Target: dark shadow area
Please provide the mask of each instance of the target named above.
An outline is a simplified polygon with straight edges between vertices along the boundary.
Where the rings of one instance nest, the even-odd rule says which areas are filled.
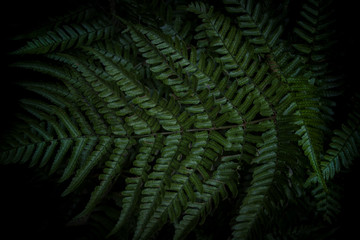
[[[67,211],[65,202],[60,196],[60,192],[55,183],[49,180],[45,174],[39,171],[35,171],[24,166],[14,165],[10,166],[2,166],[0,169],[0,178],[1,200],[0,206],[1,226],[1,239],[22,239],[22,237],[38,239],[69,239],[65,229],[66,220],[65,217]]]

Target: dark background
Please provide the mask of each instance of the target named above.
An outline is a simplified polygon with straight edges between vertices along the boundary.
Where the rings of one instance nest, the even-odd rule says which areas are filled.
[[[43,172],[20,165],[12,166],[6,166],[0,165],[0,239],[6,240],[29,239],[36,239],[40,240],[51,239],[79,239],[80,232],[66,226],[66,214],[72,203],[65,198],[61,198],[62,189],[59,189],[55,179],[45,180],[46,176]],[[12,51],[22,46],[25,42],[12,40],[13,37],[36,29],[46,24],[49,17],[60,16],[85,1],[72,1],[68,0],[54,1],[35,0],[31,1],[18,1],[2,1],[1,5],[1,55],[0,120],[1,118],[0,136],[8,131],[13,124],[15,118],[20,106],[17,102],[19,99],[28,97],[29,93],[15,84],[16,81],[27,80],[37,80],[46,79],[46,76],[33,72],[14,68],[8,66],[14,61],[14,57],[8,54]]]
[[[45,181],[41,172],[30,169],[25,166],[0,166],[0,222],[1,239],[18,239],[22,236],[37,239],[77,239],[75,232],[65,227],[65,220],[66,210],[72,203],[60,197],[61,191],[56,188],[55,180]],[[37,79],[45,76],[39,74],[7,67],[14,60],[8,53],[19,47],[21,43],[11,40],[13,36],[34,29],[46,23],[48,17],[60,15],[76,7],[81,1],[58,0],[50,1],[31,0],[33,1],[3,1],[1,7],[2,24],[1,45],[1,72],[0,113],[1,123],[0,134],[4,133],[11,128],[15,114],[19,108],[17,100],[28,95],[25,91],[13,83],[21,79]],[[358,83],[360,79],[357,75],[359,55],[354,51],[358,48],[357,44],[359,37],[357,15],[357,5],[350,5],[348,1],[337,1],[339,48],[338,61],[339,69],[343,69],[345,79],[347,83],[347,87],[351,92],[360,90]],[[338,233],[339,239],[344,239],[344,236],[358,236],[360,196],[358,192],[359,172],[359,159],[357,159],[347,173],[341,177],[344,189],[343,210],[339,216],[341,225]],[[338,102],[339,108],[345,107],[348,103]]]

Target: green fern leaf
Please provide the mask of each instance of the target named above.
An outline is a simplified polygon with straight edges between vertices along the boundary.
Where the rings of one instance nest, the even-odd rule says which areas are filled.
[[[225,0],[213,6],[204,2],[174,1],[151,1],[145,2],[122,0],[109,2],[109,6],[99,5],[103,11],[89,7],[58,19],[31,35],[25,46],[14,52],[19,61],[11,66],[37,72],[38,80],[30,82],[21,80],[18,84],[32,92],[19,102],[24,112],[17,115],[19,121],[1,143],[0,162],[6,164],[25,164],[45,172],[65,186],[62,196],[72,200],[72,208],[68,212],[69,225],[82,225],[91,238],[103,239],[107,236],[112,239],[192,238],[207,239],[226,222],[228,227],[225,238],[244,239],[322,238],[324,230],[337,225],[336,219],[341,203],[337,175],[343,167],[347,168],[359,154],[358,107],[346,118],[347,104],[339,111],[337,101],[351,99],[352,103],[358,101],[352,89],[344,86],[332,54],[335,49],[342,55],[340,47],[333,49],[336,36],[332,1],[318,0],[306,0],[297,14],[297,4],[290,1]],[[344,123],[338,131],[332,129],[337,118],[344,118]]]
[[[321,162],[321,170],[326,181],[328,181],[334,178],[335,174],[340,171],[342,167],[349,167],[352,161],[355,157],[359,155],[357,148],[360,140],[359,135],[359,126],[358,122],[359,114],[355,112],[355,113],[350,115],[347,124],[343,124],[341,130],[335,130],[334,135],[327,151]],[[319,182],[318,176],[313,175],[308,178],[307,184]]]
[[[335,216],[339,213],[340,213],[341,209],[339,208],[340,204],[339,205],[340,196],[338,195],[339,191],[340,190],[336,191],[337,190],[333,189],[327,193],[327,192],[323,191],[323,187],[319,186],[313,190],[312,193],[315,198],[317,202],[317,210],[322,213],[323,213],[323,216],[324,220],[330,223],[335,220]]]
[[[121,170],[123,165],[124,165],[127,153],[126,149],[129,148],[129,143],[131,144],[128,139],[116,138],[114,142],[115,147],[112,154],[110,155],[109,160],[105,162],[105,167],[103,170],[103,174],[99,175],[100,184],[96,187],[92,193],[89,201],[82,212],[77,215],[74,219],[81,218],[90,214],[93,209],[102,199],[105,194],[110,188],[113,182],[115,181]],[[67,190],[63,193],[66,194],[72,190]],[[68,189],[70,189],[71,184]],[[72,183],[74,186],[73,182]]]
[[[126,179],[127,185],[123,193],[124,197],[123,202],[123,209],[116,224],[109,234],[109,236],[113,235],[121,229],[126,223],[129,217],[135,209],[140,197],[141,187],[143,183],[147,180],[147,174],[150,168],[149,163],[155,158],[150,155],[154,155],[158,152],[162,145],[162,136],[158,135],[156,139],[153,136],[140,139],[138,140],[141,145],[140,150],[133,164],[134,167],[129,171],[137,177],[130,177]]]
[[[161,157],[157,159],[152,172],[148,175],[148,179],[143,186],[145,186],[142,192],[142,197],[140,207],[140,211],[134,236],[134,239],[138,239],[155,210],[158,206],[162,199],[164,195],[164,190],[165,186],[170,186],[171,177],[171,172],[179,168],[179,164],[178,161],[181,160],[182,154],[187,154],[181,149],[186,149],[189,143],[189,141],[185,135],[175,134],[171,134],[164,139],[164,143],[165,145],[162,150]],[[192,188],[185,188],[185,190],[189,196],[192,196]]]
[[[274,46],[276,45],[283,30],[283,26],[281,25],[277,26],[277,21],[269,15],[272,13],[265,12],[265,14],[263,10],[264,6],[261,6],[261,3],[256,3],[252,0],[223,0],[227,11],[231,13],[235,13],[238,15],[236,19],[241,30],[243,35],[248,38],[251,44],[254,44],[256,53],[268,53],[272,51]]]
[[[66,196],[67,195],[76,189],[84,181],[86,177],[95,166],[96,165],[101,161],[103,155],[106,154],[106,151],[109,146],[112,142],[113,140],[109,137],[105,137],[105,136],[99,138],[99,142],[96,147],[96,150],[91,153],[91,154],[86,161],[86,163],[78,170],[77,171],[70,184],[65,190],[62,194],[62,196]]]
[[[185,239],[188,233],[195,228],[196,225],[201,217],[203,222],[208,214],[212,204],[215,205],[215,209],[219,203],[218,199],[218,195],[222,195],[221,196],[226,198],[227,194],[225,187],[226,183],[232,191],[235,196],[237,193],[237,187],[233,188],[235,178],[235,173],[237,168],[237,164],[233,162],[229,161],[220,164],[217,169],[214,173],[213,176],[204,183],[204,190],[202,193],[196,192],[196,199],[202,200],[198,202],[193,202],[189,204],[182,218],[179,223],[175,224],[175,232],[174,239]]]
[[[187,198],[192,199],[192,195],[185,197],[189,192],[184,190],[187,188],[194,188],[201,192],[203,191],[201,182],[199,185],[199,177],[196,171],[201,174],[200,166],[204,164],[204,160],[202,156],[205,151],[204,147],[206,146],[208,140],[208,136],[207,132],[199,132],[194,134],[195,137],[191,151],[187,158],[182,161],[179,168],[179,173],[172,176],[170,185],[166,190],[163,199],[162,204],[155,209],[154,214],[149,219],[148,223],[146,224],[140,239],[146,238],[158,230],[164,223],[164,219],[170,218],[168,219],[173,222],[179,217],[182,208],[185,208],[187,203]]]
[[[73,173],[76,167],[81,154],[83,153],[88,140],[88,138],[80,138],[76,139],[75,145],[73,148],[72,154],[71,155],[68,161],[68,164],[64,170],[63,174],[59,180],[59,182],[62,182],[68,179]]]
[[[105,20],[99,19],[99,20],[87,22],[83,22],[79,24],[64,25],[53,30],[50,30],[43,35],[36,38],[30,41],[22,48],[14,52],[14,54],[43,54],[51,52],[59,51],[63,51],[71,48],[75,48],[84,45],[89,45],[93,42],[102,39],[108,38],[112,35],[114,30],[112,26]]]
[[[263,211],[265,211],[266,202],[270,201],[269,197],[272,186],[275,184],[277,159],[276,151],[278,147],[276,132],[274,129],[270,129],[262,135],[264,145],[259,150],[259,156],[253,159],[253,164],[258,164],[254,169],[252,181],[246,196],[243,200],[239,212],[239,214],[236,218],[236,224],[232,227],[233,231],[233,239],[247,239],[256,232],[257,224],[262,221],[263,215]]]

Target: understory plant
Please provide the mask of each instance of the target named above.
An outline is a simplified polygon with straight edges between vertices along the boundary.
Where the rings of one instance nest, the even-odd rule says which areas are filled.
[[[266,239],[329,239],[336,229],[342,188],[337,177],[359,156],[360,130],[359,95],[348,89],[343,75],[336,65],[337,38],[334,2],[329,0],[283,1],[232,0],[214,1],[157,0],[149,1],[112,0],[102,5],[98,2],[90,3],[52,20],[44,27],[32,33],[20,36],[26,44],[11,53],[17,59],[11,66],[39,72],[42,79],[31,81],[21,80],[16,83],[33,93],[19,102],[24,107],[17,116],[17,125],[2,137],[0,160],[2,164],[23,164],[46,172],[49,176],[58,180],[58,187],[63,189],[62,197],[73,199],[73,206],[68,212],[68,226],[87,226],[86,239]],[[353,104],[343,107],[338,104],[343,99]]]

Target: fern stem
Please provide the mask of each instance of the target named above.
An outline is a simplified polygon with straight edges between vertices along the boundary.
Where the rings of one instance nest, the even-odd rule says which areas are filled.
[[[231,125],[225,126],[216,127],[208,128],[199,128],[191,129],[176,131],[168,132],[170,131],[153,133],[145,135],[130,136],[130,137],[137,138],[141,138],[150,136],[154,136],[159,134],[163,135],[167,135],[177,133],[191,132],[208,131],[214,131],[218,130],[229,129],[239,127],[245,127],[250,124],[254,124],[265,121],[270,120],[274,120],[276,119],[276,115],[272,115],[272,116],[265,118],[260,119],[242,123],[242,124]]]

